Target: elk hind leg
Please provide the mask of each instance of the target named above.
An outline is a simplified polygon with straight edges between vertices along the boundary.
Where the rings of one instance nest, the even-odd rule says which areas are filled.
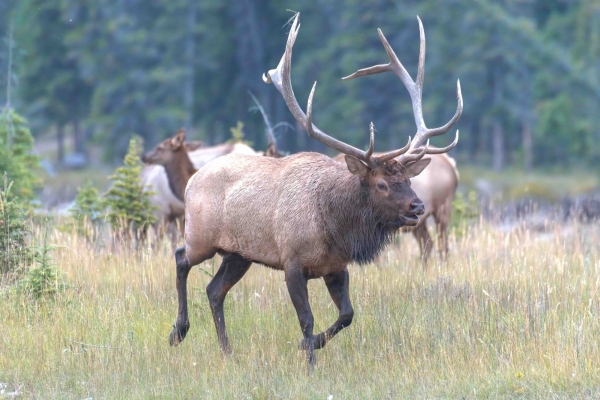
[[[309,372],[313,369],[316,361],[314,353],[315,345],[315,339],[313,334],[314,324],[314,319],[308,299],[307,278],[299,267],[288,265],[285,269],[285,277],[286,283],[290,297],[295,308],[303,335],[303,341],[305,345],[303,348],[306,352],[309,365]]]
[[[354,314],[349,295],[349,274],[347,268],[342,271],[325,276],[324,280],[331,297],[339,311],[338,320],[325,331],[315,336],[314,345],[314,349],[320,349],[324,347],[329,340],[344,328],[349,326],[352,322]],[[308,343],[304,339],[299,347],[306,350]]]
[[[252,263],[252,262],[235,253],[231,253],[224,256],[220,268],[209,284],[206,289],[216,329],[221,350],[226,354],[230,354],[231,352],[224,319],[223,304],[228,291],[245,275]]]
[[[451,201],[438,211],[438,212],[434,214],[434,218],[436,223],[438,238],[438,249],[440,256],[442,260],[446,261],[448,253],[448,226],[450,218],[451,210]]]

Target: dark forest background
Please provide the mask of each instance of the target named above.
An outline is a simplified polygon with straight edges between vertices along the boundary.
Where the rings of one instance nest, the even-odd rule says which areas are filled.
[[[315,123],[331,135],[360,147],[366,147],[370,120],[377,128],[376,151],[402,146],[415,131],[409,96],[399,80],[390,73],[345,82],[339,79],[363,67],[388,62],[376,30],[381,28],[410,74],[415,75],[419,48],[417,14],[422,18],[428,40],[423,102],[426,123],[431,127],[445,123],[456,110],[455,87],[458,78],[461,82],[465,108],[458,126],[462,138],[452,154],[461,161],[501,169],[509,165],[527,168],[556,166],[595,167],[600,163],[600,3],[596,0],[497,0],[393,1],[371,0],[350,1],[172,0],[0,0],[0,74],[0,99],[5,96],[11,31],[13,51],[11,105],[28,119],[35,134],[55,139],[59,165],[67,152],[86,154],[90,147],[101,148],[104,162],[119,163],[133,134],[142,135],[148,148],[185,125],[191,137],[215,144],[231,138],[230,128],[242,120],[246,138],[258,149],[265,149],[264,127],[260,114],[248,112],[253,103],[247,91],[252,91],[261,101],[273,121],[295,122],[275,88],[262,82],[261,73],[276,67],[284,50],[291,10],[301,12],[302,27],[294,51],[292,79],[297,97],[303,108],[314,80],[319,82],[315,98]],[[299,130],[278,133],[279,145],[284,151],[326,150]],[[436,146],[451,142],[452,136],[435,140]]]

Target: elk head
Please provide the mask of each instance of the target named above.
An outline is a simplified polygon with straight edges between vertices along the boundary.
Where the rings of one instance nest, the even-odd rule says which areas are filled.
[[[446,133],[460,117],[463,105],[459,81],[457,85],[458,106],[455,115],[447,124],[439,128],[429,129],[425,126],[422,113],[422,89],[424,74],[425,48],[425,39],[423,27],[420,19],[418,19],[420,31],[420,49],[419,64],[416,84],[400,62],[380,29],[379,34],[391,62],[386,65],[379,65],[363,69],[343,79],[347,79],[389,71],[397,75],[410,93],[417,130],[414,140],[409,137],[407,145],[402,148],[374,157],[374,130],[372,122],[370,128],[370,143],[368,149],[364,151],[342,142],[326,134],[312,123],[312,106],[316,83],[313,85],[308,101],[306,115],[302,110],[294,95],[291,82],[291,63],[292,49],[300,27],[299,13],[295,16],[288,38],[285,52],[277,68],[263,75],[263,80],[267,83],[273,83],[282,96],[295,118],[304,128],[311,138],[318,140],[333,149],[345,154],[345,160],[349,171],[359,178],[364,191],[374,203],[375,211],[389,217],[396,227],[407,225],[412,226],[418,224],[418,215],[422,215],[424,211],[423,203],[410,187],[410,178],[418,175],[429,163],[431,159],[422,159],[424,155],[445,153],[457,145],[458,131],[452,144],[444,148],[429,148],[429,138]]]
[[[185,144],[186,133],[185,129],[181,129],[171,138],[167,138],[152,149],[143,154],[141,159],[144,163],[153,164],[165,165],[171,161],[176,155],[174,154],[180,151],[185,151],[185,152],[193,150],[202,146],[198,146],[193,142],[190,149]]]

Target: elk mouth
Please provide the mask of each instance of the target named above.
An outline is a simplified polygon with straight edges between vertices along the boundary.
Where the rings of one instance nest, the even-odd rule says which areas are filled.
[[[402,221],[403,221],[405,226],[415,226],[418,224],[419,220],[419,215],[415,213],[411,214],[403,215],[400,216]]]

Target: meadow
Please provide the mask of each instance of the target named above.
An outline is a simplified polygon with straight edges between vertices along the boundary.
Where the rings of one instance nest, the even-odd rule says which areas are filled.
[[[0,294],[0,380],[4,398],[15,391],[25,398],[215,398],[287,399],[408,398],[597,398],[600,394],[599,312],[600,232],[595,225],[550,226],[542,235],[519,229],[503,233],[482,222],[468,229],[464,236],[451,236],[451,255],[446,263],[433,259],[425,269],[420,262],[417,244],[410,235],[401,235],[372,266],[350,266],[352,300],[355,310],[354,322],[317,353],[317,368],[309,375],[304,354],[296,348],[302,334],[281,273],[255,264],[228,296],[224,309],[234,355],[222,357],[204,290],[220,260],[216,259],[193,269],[189,280],[191,328],[185,341],[176,348],[170,347],[167,339],[177,311],[173,255],[167,240],[156,248],[143,246],[134,251],[91,242],[74,233],[52,230],[47,240],[61,247],[53,251],[53,261],[60,267],[69,286],[52,300],[37,300],[7,289]],[[308,285],[317,329],[320,333],[337,318],[337,312],[321,279]],[[41,241],[42,229],[37,229],[36,239]]]

